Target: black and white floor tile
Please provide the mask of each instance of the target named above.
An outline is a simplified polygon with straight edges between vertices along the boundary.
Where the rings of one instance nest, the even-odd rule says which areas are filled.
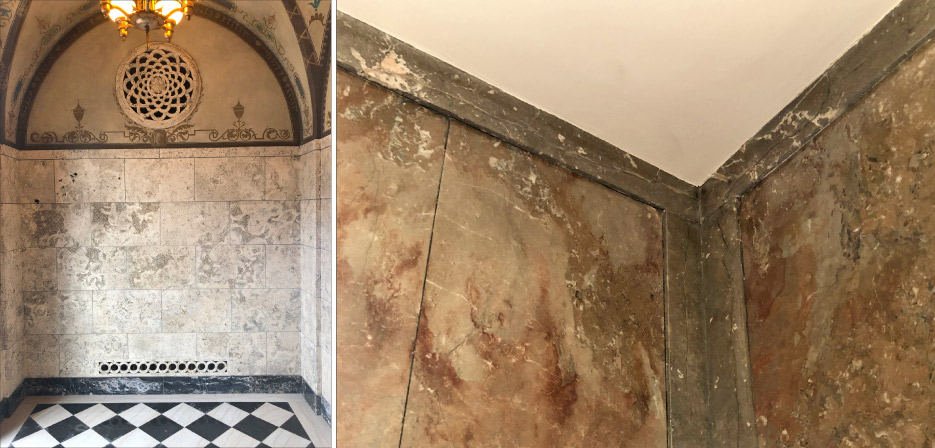
[[[307,412],[300,412],[301,420],[294,407],[308,406],[304,402],[267,400],[253,401],[238,399],[198,401],[184,395],[180,401],[149,401],[144,397],[137,400],[102,400],[98,397],[88,397],[84,400],[45,400],[58,402],[34,404],[25,421],[17,428],[9,446],[16,448],[40,447],[315,447],[314,439],[322,440],[321,428],[311,427]],[[8,428],[4,431],[13,433],[14,429]]]

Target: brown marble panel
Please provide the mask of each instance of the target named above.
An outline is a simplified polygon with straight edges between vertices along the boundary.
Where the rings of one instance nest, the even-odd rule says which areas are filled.
[[[401,446],[581,446],[666,447],[666,423],[662,213],[455,122],[451,125]]]
[[[342,72],[338,72],[337,89],[339,96],[337,111],[337,175],[341,180],[337,186],[337,320],[336,369],[338,377],[337,413],[344,416],[336,420],[337,444],[343,447],[385,447],[398,445],[417,323],[448,124],[447,120],[420,107],[404,102],[396,95]]]
[[[930,446],[935,440],[935,273],[935,182],[935,160],[931,157],[935,142],[932,130],[935,108],[935,49],[928,44],[802,151],[744,197],[742,211],[746,297],[759,442],[762,447],[895,447]]]

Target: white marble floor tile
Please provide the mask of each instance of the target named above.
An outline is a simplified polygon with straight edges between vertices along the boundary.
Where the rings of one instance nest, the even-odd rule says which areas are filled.
[[[62,443],[65,448],[94,448],[103,447],[109,444],[109,441],[94,431],[89,429]]]
[[[44,428],[47,428],[54,424],[59,422],[71,416],[71,413],[70,413],[60,406],[52,406],[48,408],[32,416],[32,417],[38,424]]]
[[[277,426],[280,426],[293,416],[293,414],[279,407],[266,402],[259,408],[252,412],[253,415]]]
[[[230,426],[234,426],[250,414],[227,403],[225,403],[210,411],[208,415]]]
[[[260,442],[245,434],[233,428],[231,428],[216,439],[213,443],[221,448],[235,448],[256,447]]]
[[[86,425],[89,427],[93,427],[113,417],[117,414],[100,404],[97,404],[76,414],[75,417],[82,421]]]
[[[134,430],[119,438],[111,443],[118,448],[131,448],[152,447],[157,445],[159,441],[139,429],[134,429]]]
[[[119,415],[134,425],[138,427],[159,416],[159,413],[151,408],[143,404],[139,404],[120,413]]]
[[[300,437],[288,431],[279,428],[263,441],[264,444],[274,448],[280,448],[307,447],[311,441]]]
[[[182,403],[166,412],[163,415],[182,426],[186,426],[205,415],[205,413],[194,408],[186,404]]]
[[[178,432],[161,443],[168,448],[201,448],[207,446],[210,442],[187,429],[183,429]]]

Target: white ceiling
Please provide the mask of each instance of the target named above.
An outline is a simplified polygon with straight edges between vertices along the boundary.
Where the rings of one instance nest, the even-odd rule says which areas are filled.
[[[746,141],[896,5],[899,0],[620,0],[460,2],[419,0],[372,1],[368,0],[339,0],[341,10],[494,85],[519,98],[564,119],[694,185],[700,185]]]

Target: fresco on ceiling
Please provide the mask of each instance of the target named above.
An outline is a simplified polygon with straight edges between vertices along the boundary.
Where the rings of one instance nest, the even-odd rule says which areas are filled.
[[[323,64],[321,60],[325,40],[326,24],[330,14],[330,0],[300,0],[298,3],[299,8],[302,13],[308,29],[309,35],[315,50],[316,63],[319,65]]]
[[[16,42],[17,47],[12,60],[9,65],[8,80],[5,103],[5,140],[14,141],[19,110],[24,91],[39,64],[46,56],[63,33],[92,14],[99,13],[99,0],[86,0],[78,2],[71,0],[50,0],[31,3],[24,21],[24,26]]]
[[[2,49],[7,37],[12,19],[18,5],[18,0],[0,0],[0,49]]]
[[[8,86],[5,98],[0,98],[3,112],[0,117],[6,123],[4,137],[7,142],[15,141],[16,126],[24,92],[39,65],[45,59],[56,42],[73,27],[99,11],[99,0],[47,0],[30,4],[13,58],[1,70],[7,73]],[[300,48],[289,16],[281,1],[244,1],[222,2],[215,0],[207,0],[201,5],[222,11],[259,35],[264,44],[272,50],[284,67],[296,93],[302,120],[302,133],[305,137],[313,135],[315,130],[315,115],[323,106],[320,93],[315,99],[309,84],[305,53]],[[309,26],[315,36],[316,53],[311,62],[318,64],[324,40],[325,21],[329,20],[330,1],[320,1],[299,0],[303,11],[307,11]],[[4,44],[19,0],[0,0],[0,45]],[[63,114],[75,106],[71,104],[68,109],[62,109]]]
[[[236,19],[250,28],[262,38],[264,42],[280,59],[291,80],[296,91],[301,110],[303,134],[307,136],[314,134],[313,112],[315,109],[309,91],[307,75],[301,62],[301,51],[292,28],[289,23],[289,17],[281,2],[267,1],[269,2],[234,2],[231,12]],[[301,63],[297,66],[293,60]],[[291,54],[298,56],[290,58]]]
[[[138,64],[139,50],[145,43],[144,33],[131,33],[126,42],[120,41],[109,22],[102,23],[82,36],[57,59],[37,92],[22,141],[23,149],[70,147],[189,146],[244,146],[296,144],[296,139],[286,98],[273,72],[258,53],[229,30],[204,18],[193,16],[190,27],[199,33],[177,33],[171,45],[162,44],[154,49],[186,57],[185,63],[199,89],[182,91],[159,64],[155,64],[150,75],[145,67],[135,65],[134,73],[145,73],[140,79],[128,80],[124,75],[129,64]],[[137,109],[144,101],[137,100],[130,106],[122,98],[128,81],[136,95],[150,95],[154,98],[165,98],[180,92],[191,109],[190,114],[162,122],[142,118]],[[112,44],[113,52],[94,51]]]

